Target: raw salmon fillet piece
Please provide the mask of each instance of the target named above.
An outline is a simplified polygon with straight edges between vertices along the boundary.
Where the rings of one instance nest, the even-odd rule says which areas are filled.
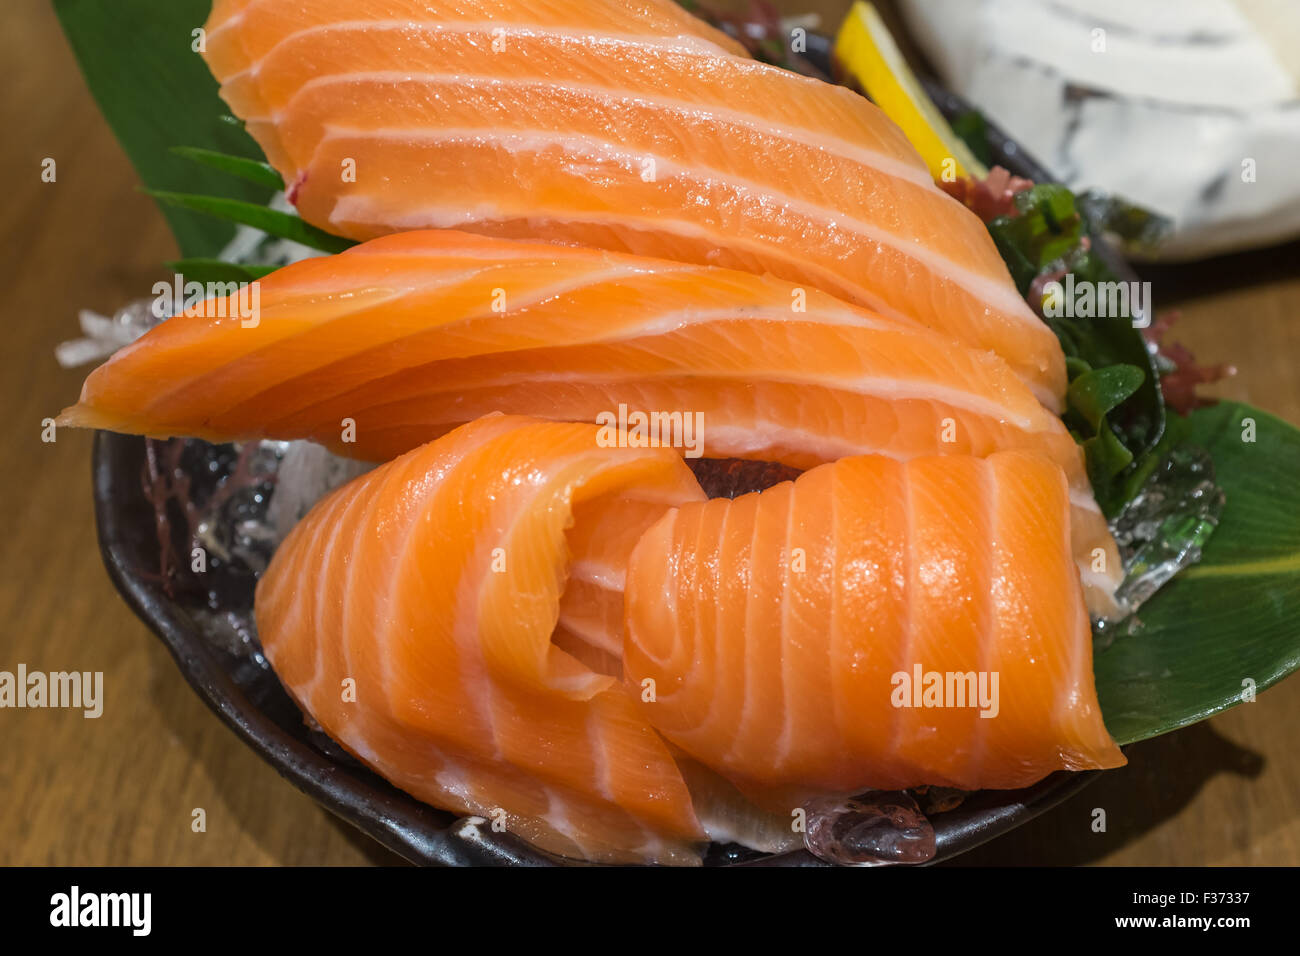
[[[1066,383],[1063,355],[1054,336],[1021,299],[982,222],[938,188],[903,133],[874,105],[850,90],[753,61],[732,41],[664,0],[250,0],[217,3],[208,24],[207,60],[224,97],[289,185],[289,195],[306,221],[355,240],[418,227],[455,228],[508,237],[541,238],[775,275],[867,306],[886,316],[906,317],[1003,358],[1049,408],[1059,411]]]
[[[300,262],[259,281],[259,316],[245,328],[232,300],[211,300],[166,321],[88,376],[78,405],[64,412],[58,423],[157,436],[185,435],[214,441],[308,438],[352,457],[385,461],[492,411],[590,423],[624,405],[635,411],[703,415],[703,455],[776,461],[802,469],[853,454],[878,453],[901,459],[937,454],[985,455],[1015,447],[1043,451],[1070,476],[1076,553],[1094,614],[1106,614],[1122,569],[1111,536],[1092,496],[1081,452],[1059,419],[1043,408],[1002,360],[905,321],[891,319],[773,277],[539,242],[508,240],[443,230],[405,233],[373,240],[339,255]]]
[[[703,836],[685,784],[667,747],[635,709],[634,696],[612,675],[582,660],[610,641],[621,654],[621,612],[608,621],[589,610],[587,596],[600,606],[612,592],[620,612],[627,555],[643,530],[671,507],[704,499],[683,459],[669,450],[600,447],[597,427],[491,415],[365,474],[319,502],[279,548],[256,590],[256,617],[261,644],[278,677],[303,710],[354,755],[403,790],[437,807],[505,822],[508,831],[554,853],[605,862],[695,863]],[[569,594],[575,581],[590,586],[583,594]]]
[[[985,458],[927,457],[902,462],[879,456],[852,457],[813,469],[794,480],[748,496],[688,504],[669,512],[645,534],[631,556],[627,578],[624,672],[640,699],[640,715],[683,751],[732,780],[756,801],[787,812],[813,794],[942,785],[971,790],[1026,787],[1053,771],[1116,767],[1126,762],[1103,725],[1094,687],[1089,621],[1068,543],[1071,511],[1065,477],[1058,466],[1034,452],[1002,452]],[[948,696],[932,696],[930,674],[939,674]]]

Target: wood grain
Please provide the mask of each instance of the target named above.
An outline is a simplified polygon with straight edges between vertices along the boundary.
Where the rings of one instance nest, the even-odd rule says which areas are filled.
[[[188,688],[160,644],[117,598],[100,563],[92,522],[88,435],[64,430],[52,445],[40,441],[41,420],[75,400],[82,374],[57,368],[52,355],[57,342],[75,336],[79,308],[109,312],[150,287],[176,250],[153,203],[135,191],[135,177],[82,83],[46,0],[9,0],[0,47],[11,81],[0,87],[0,127],[7,133],[0,174],[8,189],[0,214],[6,254],[0,262],[0,286],[5,289],[5,347],[0,353],[4,410],[0,436],[4,454],[0,577],[0,669],[104,671],[106,702],[99,720],[60,710],[0,710],[0,864],[350,864],[397,861],[298,793],[225,729]],[[1191,729],[1131,748],[1129,768],[1112,773],[1048,816],[969,855],[963,863],[1300,864],[1300,756],[1293,730],[1300,722],[1300,680],[1290,680],[1249,704]],[[1202,356],[1235,364],[1240,374],[1217,390],[1300,422],[1300,383],[1293,370],[1300,338],[1300,247],[1291,247],[1153,274],[1158,304],[1183,310],[1177,335]],[[785,5],[824,12],[832,24],[847,4],[830,0]],[[41,183],[40,163],[47,156],[58,161],[57,183]],[[1107,809],[1107,833],[1091,832],[1092,808]],[[206,810],[207,832],[191,832],[193,809]]]

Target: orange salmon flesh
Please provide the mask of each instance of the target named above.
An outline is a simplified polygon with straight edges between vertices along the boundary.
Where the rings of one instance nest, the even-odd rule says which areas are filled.
[[[752,60],[732,41],[665,0],[252,0],[214,4],[205,55],[224,97],[283,177],[304,220],[354,240],[427,227],[454,228],[513,238],[540,238],[774,275],[930,327],[967,345],[1000,355],[1050,409],[1060,410],[1066,384],[1064,360],[1054,335],[1023,302],[982,222],[936,187],[917,152],[884,113],[855,92]]]

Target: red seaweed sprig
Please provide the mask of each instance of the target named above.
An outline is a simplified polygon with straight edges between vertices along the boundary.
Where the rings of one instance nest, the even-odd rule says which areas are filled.
[[[1180,343],[1166,341],[1169,330],[1182,316],[1177,310],[1161,314],[1142,333],[1155,355],[1157,367],[1161,370],[1161,388],[1167,405],[1176,412],[1184,415],[1193,410],[1215,404],[1216,399],[1201,396],[1195,391],[1199,385],[1213,383],[1236,374],[1236,368],[1228,364],[1200,365],[1191,350]]]
[[[1033,186],[1033,181],[1012,174],[1002,166],[993,166],[987,177],[980,179],[963,177],[951,182],[937,183],[943,191],[964,204],[986,223],[1001,216],[1015,216],[1018,212],[1014,201],[1017,194]]]

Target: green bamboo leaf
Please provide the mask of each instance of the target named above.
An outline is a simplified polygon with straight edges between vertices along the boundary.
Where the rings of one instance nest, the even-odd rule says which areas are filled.
[[[1186,726],[1240,703],[1247,686],[1260,692],[1300,667],[1300,482],[1300,431],[1263,411],[1239,403],[1225,402],[1181,419],[1170,416],[1179,440],[1206,449],[1214,461],[1217,483],[1227,496],[1223,514],[1198,563],[1180,573],[1138,611],[1138,625],[1095,656],[1094,667],[1102,710],[1110,732],[1121,744],[1138,741]]]
[[[215,282],[252,282],[276,271],[277,267],[236,264],[213,258],[196,257],[168,262],[167,266],[174,272],[181,275],[188,281],[194,281],[202,283]]]
[[[231,180],[224,172],[183,159],[169,151],[172,146],[195,146],[231,155],[262,158],[258,147],[242,127],[221,120],[229,111],[218,95],[218,86],[194,46],[194,30],[202,26],[210,11],[210,0],[54,0],[54,8],[91,92],[146,188],[193,194],[221,194],[255,203],[265,203],[273,191],[265,185]],[[183,256],[216,257],[235,234],[231,222],[209,218],[179,206],[168,206],[163,209]]]
[[[1074,427],[1076,438],[1088,434],[1081,442],[1085,452],[1087,468],[1094,492],[1104,512],[1110,515],[1126,500],[1120,493],[1125,487],[1122,483],[1117,491],[1114,480],[1134,461],[1134,454],[1120,439],[1106,416],[1137,392],[1146,378],[1144,371],[1134,365],[1121,364],[1080,371],[1076,360],[1075,374],[1067,391],[1067,423]]]
[[[1104,489],[1133,462],[1133,455],[1118,438],[1105,421],[1095,436],[1082,441],[1089,480],[1094,489]],[[1098,492],[1098,502],[1109,518],[1120,506],[1123,499],[1113,500],[1118,497],[1112,493],[1104,497]]]
[[[1126,400],[1139,389],[1146,377],[1142,369],[1132,365],[1118,364],[1083,372],[1072,381],[1067,392],[1067,405],[1080,415],[1096,430],[1100,428],[1107,414]]]
[[[179,156],[274,190],[283,190],[284,186],[282,178],[268,163],[198,147],[178,146],[171,149],[172,153]]]
[[[325,232],[305,222],[295,215],[271,209],[266,206],[214,196],[185,194],[153,190],[145,190],[161,202],[259,229],[271,235],[290,240],[327,253],[337,253],[353,246],[354,242]]]

